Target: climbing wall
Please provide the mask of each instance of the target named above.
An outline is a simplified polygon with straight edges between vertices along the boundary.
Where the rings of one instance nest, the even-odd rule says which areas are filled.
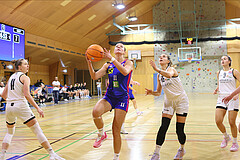
[[[172,61],[174,66],[178,72],[182,82],[185,90],[189,92],[212,92],[216,88],[217,84],[217,77],[216,73],[221,67],[220,62],[221,56],[227,54],[227,47],[225,41],[210,41],[206,42],[202,42],[198,43],[198,47],[201,47],[202,61],[197,61],[189,63],[187,62],[178,62],[178,50],[181,46],[180,43],[156,44],[154,48],[155,59],[155,63],[159,65],[159,56],[164,53],[169,55]],[[153,12],[153,24],[159,24],[158,32],[154,34],[154,39],[159,41],[166,40],[175,40],[179,39],[179,33],[178,29],[179,23],[179,14],[178,1],[162,1],[154,7]],[[199,23],[203,28],[207,26],[219,26],[224,25],[225,15],[225,2],[220,0],[214,1],[200,1],[200,0],[196,2],[196,11]],[[214,30],[207,30],[199,31],[199,38],[226,36],[226,32],[224,29]],[[186,27],[189,21],[189,26],[194,23],[190,22],[195,20],[187,16],[181,19],[185,27]],[[192,8],[190,2],[192,2],[187,0],[188,4],[181,4],[181,11],[188,11]],[[216,22],[217,19],[220,22]]]

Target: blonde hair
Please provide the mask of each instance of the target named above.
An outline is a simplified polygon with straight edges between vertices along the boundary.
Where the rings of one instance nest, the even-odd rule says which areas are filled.
[[[15,67],[15,70],[18,70],[19,69],[19,65],[20,67],[25,59],[19,59],[17,60],[12,60],[11,63],[13,63]]]

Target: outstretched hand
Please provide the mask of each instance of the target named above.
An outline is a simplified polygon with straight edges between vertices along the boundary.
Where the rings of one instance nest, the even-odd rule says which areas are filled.
[[[44,114],[42,110],[43,109],[38,108],[37,111],[39,113],[40,117],[44,118]]]
[[[87,62],[90,63],[91,63],[91,60],[88,59],[87,54],[88,53],[85,53],[85,57]]]
[[[149,63],[153,68],[155,71],[157,67],[154,61],[152,60],[150,60]]]
[[[153,95],[152,94],[153,91],[149,89],[145,88],[145,96],[149,95]]]
[[[112,56],[109,49],[108,51],[105,47],[104,50],[104,57],[110,60],[111,60]]]

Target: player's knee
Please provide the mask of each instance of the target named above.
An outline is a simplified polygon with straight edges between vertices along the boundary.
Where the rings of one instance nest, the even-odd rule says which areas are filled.
[[[162,122],[161,126],[159,130],[159,134],[166,134],[167,131],[170,124],[171,119],[166,117],[162,117]]]
[[[171,119],[166,117],[162,117],[162,122],[161,127],[164,128],[168,128],[170,123]]]
[[[236,125],[235,120],[230,120],[229,123],[230,127],[235,127]]]
[[[30,128],[32,131],[37,137],[40,143],[41,144],[46,141],[47,141],[47,139],[43,133],[42,129],[40,127],[38,122],[36,123],[32,126]]]
[[[185,123],[181,123],[177,122],[176,125],[176,132],[178,135],[185,134],[184,131],[184,129]]]
[[[217,118],[216,117],[215,122],[217,125],[221,125],[223,121],[222,119]]]
[[[92,112],[93,119],[101,119],[101,115],[99,110],[94,108]]]

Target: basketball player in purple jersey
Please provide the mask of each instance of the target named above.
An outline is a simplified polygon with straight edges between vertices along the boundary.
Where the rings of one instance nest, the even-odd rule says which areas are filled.
[[[94,108],[92,113],[94,122],[99,131],[98,136],[93,146],[93,147],[97,148],[101,146],[102,142],[107,138],[106,132],[104,130],[104,124],[102,119],[102,115],[107,112],[115,109],[114,117],[112,127],[113,134],[114,156],[113,160],[119,160],[119,156],[121,147],[121,138],[120,133],[121,127],[125,119],[126,114],[128,110],[129,102],[129,94],[128,96],[129,85],[131,78],[133,67],[133,63],[129,60],[125,60],[124,56],[126,52],[125,46],[121,43],[116,44],[114,51],[115,59],[110,53],[110,51],[105,50],[104,54],[107,59],[111,60],[111,63],[105,63],[101,69],[96,72],[94,70],[91,61],[86,57],[90,74],[92,79],[96,80],[102,77],[107,73],[108,75],[109,83],[106,94],[102,99],[98,101]]]

